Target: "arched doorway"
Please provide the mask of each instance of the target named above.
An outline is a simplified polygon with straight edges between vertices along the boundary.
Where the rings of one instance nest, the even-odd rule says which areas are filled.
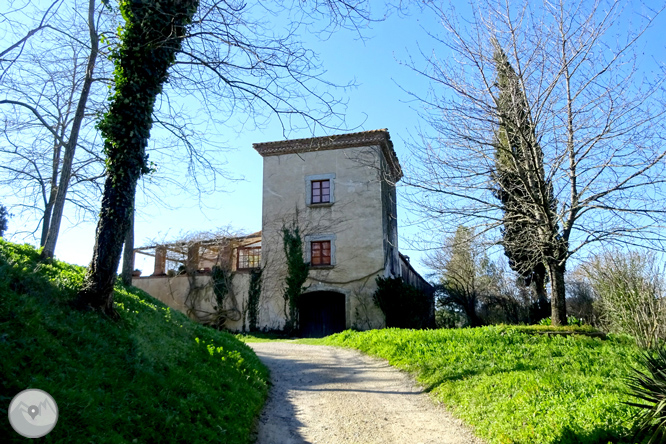
[[[317,291],[303,294],[300,299],[299,310],[299,319],[301,334],[304,337],[321,337],[340,332],[346,329],[345,302],[345,295],[341,293],[330,291]]]

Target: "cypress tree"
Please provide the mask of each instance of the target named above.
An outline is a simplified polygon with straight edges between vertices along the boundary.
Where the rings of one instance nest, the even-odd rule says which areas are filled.
[[[493,179],[495,185],[494,194],[501,203],[503,212],[502,225],[502,245],[511,267],[522,279],[526,286],[533,285],[538,298],[536,310],[531,314],[535,317],[546,317],[548,313],[548,304],[545,291],[545,282],[547,274],[543,248],[543,220],[548,217],[540,210],[545,206],[554,211],[557,203],[553,196],[552,187],[546,180],[543,165],[543,154],[536,135],[535,126],[531,118],[529,107],[518,76],[497,41],[493,40],[498,92],[496,99],[496,110],[499,126],[495,136],[495,167]]]
[[[3,237],[5,231],[7,230],[8,226],[8,220],[11,215],[7,211],[6,207],[1,204],[0,205],[0,237]]]

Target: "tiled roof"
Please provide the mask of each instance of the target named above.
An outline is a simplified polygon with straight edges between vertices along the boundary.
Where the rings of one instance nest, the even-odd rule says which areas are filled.
[[[376,145],[380,146],[390,168],[394,181],[397,182],[403,175],[400,165],[387,129],[378,129],[376,130],[336,135],[310,138],[286,140],[260,143],[254,143],[253,147],[261,156],[272,156],[305,152],[329,150]]]

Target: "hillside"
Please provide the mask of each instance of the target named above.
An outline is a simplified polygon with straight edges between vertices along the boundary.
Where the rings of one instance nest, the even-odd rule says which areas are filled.
[[[114,298],[121,319],[115,322],[93,313],[85,313],[72,309],[70,305],[84,276],[84,268],[56,261],[51,264],[38,263],[38,252],[30,246],[11,244],[0,239],[0,401],[5,417],[11,399],[25,388],[38,388],[50,393],[57,402],[60,415],[56,427],[43,441],[56,443],[186,442],[190,443],[219,442],[244,444],[248,442],[255,417],[261,409],[267,393],[268,372],[249,348],[231,335],[198,325],[142,292],[117,285]],[[12,442],[25,442],[4,420],[0,426],[0,436],[11,437]]]

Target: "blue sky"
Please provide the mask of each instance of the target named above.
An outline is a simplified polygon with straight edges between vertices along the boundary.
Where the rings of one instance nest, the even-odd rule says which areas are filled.
[[[347,102],[346,121],[350,130],[357,131],[388,128],[398,156],[404,166],[409,156],[407,144],[419,125],[418,110],[421,105],[412,101],[402,88],[414,92],[424,92],[428,87],[427,81],[402,64],[411,55],[417,63],[425,63],[419,52],[429,53],[434,45],[426,30],[439,31],[440,27],[430,11],[423,12],[412,6],[408,15],[394,13],[386,19],[361,30],[364,40],[353,31],[343,30],[335,33],[325,40],[320,40],[305,30],[301,35],[305,46],[317,53],[326,72],[323,78],[338,85],[354,81],[358,86],[334,93]],[[135,226],[135,247],[147,245],[154,239],[176,239],[180,233],[214,230],[219,227],[229,226],[245,232],[253,232],[261,229],[262,158],[252,149],[252,143],[284,139],[282,129],[273,118],[264,128],[251,130],[232,125],[219,132],[227,134],[225,143],[230,149],[224,154],[228,170],[242,181],[220,183],[221,191],[209,194],[199,202],[190,197],[171,194],[166,188],[164,198],[174,209],[168,209],[140,199],[141,204]],[[94,241],[95,224],[64,221],[55,254],[59,259],[86,266],[91,257]],[[410,256],[418,271],[427,272],[420,262],[425,253],[409,249],[408,241],[417,231],[419,227],[409,225],[410,215],[401,196],[402,190],[399,186],[398,214],[399,218],[400,250]],[[640,44],[637,50],[660,57],[664,50],[663,39],[657,38],[660,25],[656,24],[645,44]],[[15,218],[10,220],[9,239],[15,241],[25,240],[11,235],[25,222]],[[151,273],[152,261],[137,257],[136,267],[147,273]],[[311,137],[308,131],[296,131],[289,134],[290,138]],[[382,1],[373,1],[374,13],[379,14]],[[447,57],[439,46],[437,56],[441,58]],[[437,233],[431,233],[436,240]]]

